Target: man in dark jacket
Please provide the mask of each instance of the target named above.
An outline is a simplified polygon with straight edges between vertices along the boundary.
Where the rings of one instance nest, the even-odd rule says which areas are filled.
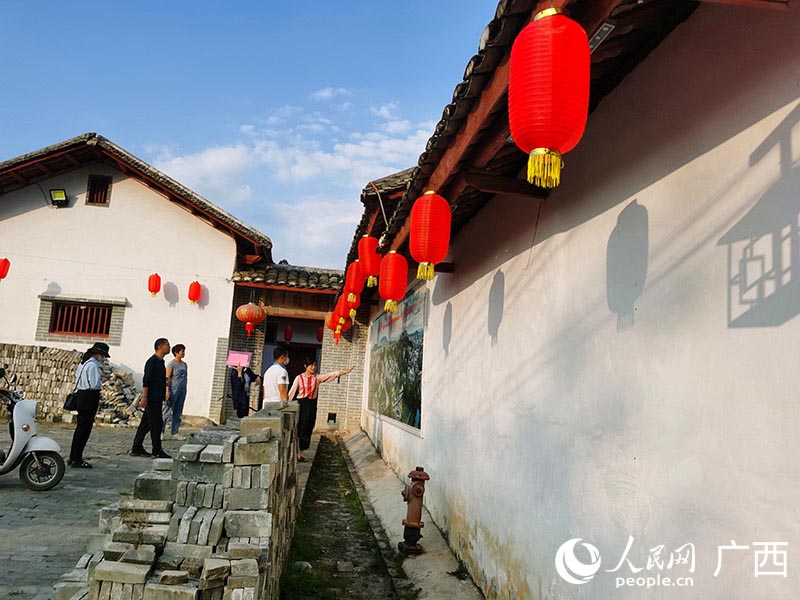
[[[248,417],[250,400],[250,387],[252,383],[261,384],[261,377],[257,375],[249,368],[240,365],[230,370],[231,394],[234,408],[238,418]]]
[[[154,344],[155,353],[147,361],[144,368],[142,398],[139,406],[144,410],[141,421],[137,429],[130,454],[134,456],[153,456],[159,458],[172,458],[162,449],[161,434],[163,428],[162,413],[162,408],[165,401],[168,387],[164,357],[170,350],[170,342],[164,338],[158,338]],[[152,445],[152,454],[146,451],[143,445],[144,438],[149,429]]]

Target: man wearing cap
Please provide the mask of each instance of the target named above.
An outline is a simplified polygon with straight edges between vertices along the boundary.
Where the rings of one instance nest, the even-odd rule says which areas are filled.
[[[83,452],[90,436],[100,401],[100,390],[102,383],[99,366],[102,359],[110,357],[108,344],[101,342],[95,342],[93,346],[84,353],[81,363],[76,370],[77,406],[77,422],[72,441],[70,455],[67,464],[75,468],[92,468],[92,465],[83,459]]]

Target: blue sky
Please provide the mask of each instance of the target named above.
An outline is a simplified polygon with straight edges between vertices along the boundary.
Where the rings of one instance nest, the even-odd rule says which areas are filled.
[[[230,2],[129,0],[116,2],[0,0],[0,51],[4,57],[4,85],[0,95],[0,161],[88,131],[100,133],[270,236],[275,260],[288,259],[292,264],[342,268],[362,208],[358,195],[369,180],[415,165],[495,10],[496,2],[471,0],[337,1],[271,0]]]

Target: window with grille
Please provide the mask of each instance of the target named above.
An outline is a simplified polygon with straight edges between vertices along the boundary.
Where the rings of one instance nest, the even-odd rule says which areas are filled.
[[[97,205],[104,206],[109,204],[110,198],[110,193],[112,177],[100,175],[89,175],[87,195],[86,203],[90,205]]]
[[[50,329],[50,333],[60,334],[83,335],[97,337],[107,337],[109,334],[112,316],[113,305],[53,302]]]

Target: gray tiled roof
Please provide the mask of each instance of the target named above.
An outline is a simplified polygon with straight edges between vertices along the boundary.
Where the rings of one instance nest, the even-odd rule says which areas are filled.
[[[324,269],[284,264],[271,264],[271,265],[237,269],[231,279],[235,282],[243,282],[299,289],[322,290],[330,290],[337,291],[341,289],[344,281],[344,272],[339,270]]]

